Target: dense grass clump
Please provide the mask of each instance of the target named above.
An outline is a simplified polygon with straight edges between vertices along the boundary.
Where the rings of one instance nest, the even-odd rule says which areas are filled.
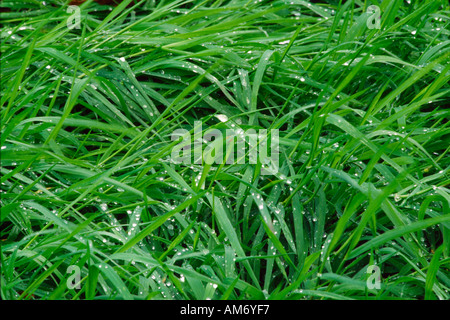
[[[401,1],[202,0],[124,1],[113,7],[86,0],[80,7],[80,24],[72,14],[79,12],[66,1],[2,1],[1,8],[1,299],[449,299],[450,278],[449,107],[450,51],[448,2],[443,0]],[[279,129],[279,171],[263,176],[261,164],[178,164],[170,157],[177,143],[171,136],[178,128],[194,132],[194,123],[200,123],[203,129]],[[372,287],[371,269],[380,270],[381,287]],[[368,9],[372,4],[380,7],[380,28],[376,28],[376,17]]]

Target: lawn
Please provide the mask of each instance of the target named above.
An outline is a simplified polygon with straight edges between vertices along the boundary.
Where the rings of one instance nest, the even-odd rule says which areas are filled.
[[[137,300],[330,300],[450,299],[450,76],[449,5],[447,0],[404,1],[200,0],[124,0],[110,6],[90,0],[69,7],[69,1],[4,0],[1,4],[1,112],[1,291],[2,300],[110,300],[114,299]],[[229,133],[244,134],[235,149],[227,150]],[[275,158],[264,159],[263,150]]]

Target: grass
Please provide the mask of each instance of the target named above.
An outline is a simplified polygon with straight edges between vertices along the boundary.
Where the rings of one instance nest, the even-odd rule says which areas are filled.
[[[449,108],[450,75],[449,6],[447,1],[265,1],[225,0],[209,1],[124,1],[115,8],[88,1],[81,5],[81,28],[67,28],[70,18],[65,1],[3,1],[1,17],[1,299],[238,299],[450,299]],[[184,165],[171,162],[171,151],[177,143],[169,138],[176,129],[194,130],[194,121],[201,121],[203,129],[280,129],[280,169],[276,175],[261,175],[261,164]],[[380,6],[381,29],[368,29],[369,5]],[[367,286],[369,265],[380,269],[381,288]],[[80,269],[80,286],[73,287],[74,276]]]

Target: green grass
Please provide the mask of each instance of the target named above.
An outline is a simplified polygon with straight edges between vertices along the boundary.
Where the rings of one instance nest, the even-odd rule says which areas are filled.
[[[67,1],[3,1],[1,19],[1,299],[449,299],[450,277],[450,126],[450,78],[449,3],[443,0],[407,1],[254,1],[237,0],[197,1],[124,1],[114,9],[88,1],[81,6],[81,29],[68,29]],[[194,130],[194,121],[201,121],[203,129],[280,129],[280,169],[276,175],[261,175],[261,165],[182,165],[171,162],[170,154],[177,143],[169,138],[176,129]],[[382,16],[380,30],[367,28],[368,6],[379,5]],[[381,271],[381,289],[367,287],[368,266],[377,265]],[[72,289],[69,267],[75,265],[81,269],[81,287]]]

